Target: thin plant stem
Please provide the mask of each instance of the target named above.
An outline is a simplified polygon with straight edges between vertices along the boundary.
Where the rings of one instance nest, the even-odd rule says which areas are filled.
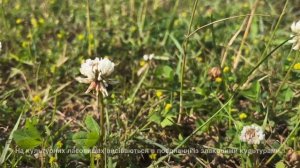
[[[91,42],[92,44],[91,40],[90,35],[91,37],[91,30],[90,15],[89,4],[89,0],[86,0],[86,15],[87,19],[86,22],[86,26],[88,33],[88,55],[90,56],[92,55],[91,48],[92,50],[91,44],[92,46]]]
[[[23,115],[24,111],[22,111],[21,114],[20,114],[18,119],[13,128],[13,129],[10,134],[8,139],[5,144],[5,146],[2,152],[0,159],[0,165],[1,165],[5,162],[7,151],[8,153],[9,147],[13,138],[14,131],[15,132],[18,128],[19,124]]]
[[[185,70],[187,56],[186,53],[187,46],[189,38],[190,37],[187,37],[183,45],[183,53],[181,69],[180,80],[180,109],[178,118],[177,123],[179,124],[181,120],[183,113],[183,86]],[[191,31],[192,25],[194,18],[194,17],[198,2],[198,0],[195,0],[194,2],[192,15],[191,18],[189,25],[188,32],[187,34],[189,35]]]
[[[90,167],[93,168],[95,167],[94,162],[95,159],[94,154],[92,151],[90,154],[91,159],[90,160]]]
[[[251,13],[249,17],[248,23],[247,23],[245,32],[243,36],[242,41],[239,48],[238,52],[233,64],[233,69],[235,70],[237,68],[238,64],[239,63],[243,48],[244,44],[245,43],[247,38],[250,31],[251,26],[255,12],[257,8],[259,1],[260,0],[256,0],[251,11]]]
[[[295,59],[294,59],[292,63],[289,67],[289,68],[284,77],[283,80],[280,84],[276,91],[274,96],[273,97],[274,99],[277,98],[278,95],[285,83],[287,83],[288,77],[290,76],[290,72],[292,71],[293,66],[298,60],[299,54],[297,54]],[[274,110],[277,103],[276,101],[273,101],[272,107]],[[290,50],[290,51],[287,57],[291,56],[290,55],[293,50]],[[278,116],[278,114],[275,115]]]
[[[244,15],[238,15],[225,18],[217,20],[202,26],[197,28],[192,32],[186,36],[186,39],[189,38],[195,34],[200,30],[207,27],[217,23],[223,22],[229,20],[235,19],[237,18],[250,16],[252,14],[248,14]],[[254,16],[269,17],[273,16],[272,15],[258,14],[254,14]]]
[[[54,108],[52,112],[52,115],[50,124],[47,126],[52,126],[54,122],[55,118],[55,116],[57,109],[57,94],[55,94],[54,101]]]
[[[274,97],[277,97],[284,84],[286,83],[292,69],[294,64],[298,61],[299,57],[299,54],[297,53],[296,57],[293,62],[290,66],[286,74],[285,75],[284,79],[283,80],[277,90]],[[292,49],[288,55],[288,58],[289,56],[292,51]]]
[[[104,146],[103,144],[104,142],[105,133],[104,124],[105,121],[104,116],[104,106],[103,97],[101,93],[97,92],[96,100],[97,102],[97,112],[99,115],[100,129],[99,146],[101,150]],[[100,160],[100,165],[103,166],[104,161],[102,156]]]
[[[104,105],[103,98],[102,94],[98,94],[97,97],[97,108],[99,116],[100,126],[100,132],[101,130],[100,137],[100,146],[102,147],[103,145],[105,133],[104,124],[105,120],[104,119],[105,115],[104,117]]]

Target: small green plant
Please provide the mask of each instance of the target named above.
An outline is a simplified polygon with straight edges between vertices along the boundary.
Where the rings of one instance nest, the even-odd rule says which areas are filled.
[[[73,137],[74,142],[81,147],[88,148],[93,147],[99,140],[99,145],[100,149],[104,149],[105,127],[104,103],[103,99],[108,96],[108,92],[106,88],[108,87],[108,82],[107,77],[112,73],[114,69],[114,65],[111,61],[106,58],[102,59],[96,58],[93,60],[89,59],[81,65],[80,71],[82,75],[86,76],[86,78],[79,77],[75,78],[80,82],[90,84],[86,92],[87,93],[93,90],[96,90],[97,113],[99,117],[99,121],[100,127],[91,116],[86,117],[85,122],[88,132],[79,132],[74,134]],[[92,150],[91,155],[91,159],[90,166],[94,168],[94,154]],[[105,162],[102,156],[100,162],[97,167],[101,166],[105,167],[106,160]]]

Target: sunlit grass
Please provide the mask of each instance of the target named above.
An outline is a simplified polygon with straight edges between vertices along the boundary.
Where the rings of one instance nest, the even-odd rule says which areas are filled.
[[[298,18],[296,1],[226,1],[218,0],[212,1],[148,0],[138,1],[95,1],[87,0],[82,2],[53,0],[49,1],[14,1],[2,0],[0,4],[0,49],[0,134],[0,161],[1,167],[127,167],[206,167],[262,167],[299,166],[299,80],[300,74]],[[80,67],[86,60],[97,58],[110,59],[114,64],[113,79],[103,78],[101,85],[88,80],[89,85],[80,84],[75,80],[81,74]],[[256,131],[248,133],[241,142],[242,129],[254,124],[261,129],[259,143],[251,144]],[[82,152],[81,149],[133,150],[133,152],[121,152],[113,154],[97,152]],[[78,149],[72,153],[44,152],[37,151]],[[190,153],[179,153],[184,149],[191,151]],[[224,153],[232,149],[235,153]],[[84,93],[90,85],[89,93]],[[105,104],[100,113],[98,109]],[[250,153],[257,149],[257,153]]]

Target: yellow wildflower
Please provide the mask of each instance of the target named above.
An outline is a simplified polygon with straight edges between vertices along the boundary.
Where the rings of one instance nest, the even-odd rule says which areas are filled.
[[[32,99],[32,100],[34,103],[38,103],[41,102],[41,97],[39,95],[35,95]]]
[[[58,149],[62,148],[63,144],[60,140],[56,143],[57,148],[60,148]]]
[[[157,156],[157,154],[155,153],[151,153],[149,156],[150,159],[152,160],[156,160]]]
[[[220,83],[222,82],[222,78],[221,77],[217,77],[215,80],[215,82]]]
[[[165,110],[168,111],[172,108],[172,104],[169,103],[165,105]]]
[[[146,63],[146,61],[142,60],[139,62],[140,66],[144,66]]]
[[[163,94],[163,92],[159,90],[156,91],[156,95],[159,99]]]
[[[230,68],[227,66],[223,68],[223,72],[225,73],[229,72]]]
[[[56,157],[52,156],[51,156],[49,160],[49,164],[53,165],[56,161],[57,160]]]
[[[132,33],[136,31],[136,27],[135,26],[131,26],[129,29],[130,32]]]
[[[174,22],[174,26],[179,26],[180,24],[180,20],[178,19],[177,18]]]
[[[63,37],[63,33],[59,32],[57,35],[58,40],[59,39],[62,39]]]
[[[23,48],[27,48],[29,46],[29,42],[27,41],[23,41],[21,45],[22,45]]]
[[[202,57],[196,57],[196,61],[198,62],[202,62],[203,61]]]
[[[296,63],[293,67],[294,70],[300,70],[300,63]]]
[[[101,154],[96,154],[95,156],[95,160],[100,160],[102,158]]]
[[[116,97],[116,96],[113,92],[111,95],[112,100],[113,99],[117,98]]]
[[[239,117],[242,121],[243,120],[247,118],[247,114],[245,113],[241,113],[240,115],[239,113]]]
[[[30,21],[31,21],[31,25],[35,28],[39,27],[38,26],[38,23],[36,19],[32,17]]]
[[[38,22],[41,24],[44,24],[45,22],[46,21],[42,18],[39,18]]]
[[[94,38],[93,34],[89,34],[88,38],[90,39],[88,40],[93,40]]]
[[[30,33],[28,33],[26,37],[29,39],[32,39],[32,34]]]
[[[81,41],[84,39],[84,34],[79,34],[78,36],[77,34],[77,38],[80,42]]]
[[[17,19],[16,20],[16,24],[18,24],[22,23],[23,20],[19,18]]]
[[[18,2],[15,6],[15,9],[18,10],[20,9],[20,4]]]
[[[50,0],[50,4],[54,4],[56,1],[57,0]]]

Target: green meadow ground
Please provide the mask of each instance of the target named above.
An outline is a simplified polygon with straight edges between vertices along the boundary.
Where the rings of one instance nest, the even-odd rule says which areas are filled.
[[[300,4],[295,0],[198,0],[128,0],[124,1],[112,0],[83,1],[57,0],[42,1],[0,0],[0,39],[2,46],[0,53],[0,167],[168,167],[299,167],[300,156],[299,131],[300,115],[299,92],[300,66],[299,51],[291,50],[292,45],[284,42],[290,38],[290,24],[300,19]],[[110,78],[116,82],[108,88],[109,96],[104,99],[105,109],[105,132],[104,143],[98,143],[99,122],[95,92],[85,94],[88,85],[77,82],[75,78],[80,76],[80,66],[87,58],[106,57],[115,63],[115,69]],[[239,140],[243,126],[257,124],[264,129],[265,141],[258,145],[249,145]],[[74,152],[65,152],[69,149],[138,149],[134,152],[113,154]],[[153,53],[155,57],[150,61],[145,61],[142,56]],[[57,149],[66,150],[61,153],[48,151]],[[181,149],[171,153],[166,150]]]

